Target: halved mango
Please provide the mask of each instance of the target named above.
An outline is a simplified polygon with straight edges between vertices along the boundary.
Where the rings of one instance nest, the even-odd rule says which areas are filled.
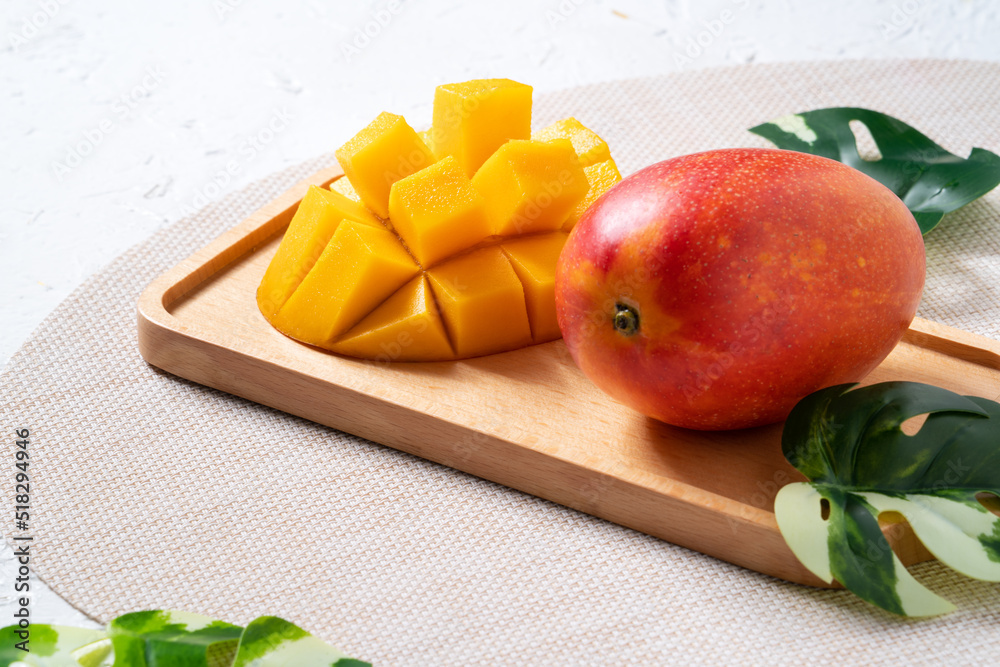
[[[401,117],[383,113],[336,153],[347,175],[333,182],[328,190],[312,187],[301,203],[257,291],[261,311],[276,329],[291,337],[342,354],[388,362],[460,359],[503,351],[559,338],[554,299],[555,265],[569,230],[589,204],[621,177],[599,136],[569,117],[529,137],[531,88],[508,80],[481,80],[439,87],[435,96],[434,127],[417,134]]]

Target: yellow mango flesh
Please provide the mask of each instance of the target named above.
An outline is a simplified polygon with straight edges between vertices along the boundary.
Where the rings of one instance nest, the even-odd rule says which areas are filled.
[[[561,228],[567,232],[571,230],[586,210],[605,192],[622,179],[621,175],[613,159],[610,159],[585,167],[584,171],[588,181],[589,189],[585,197],[575,205]]]
[[[344,221],[338,227],[315,264],[271,321],[274,326],[295,339],[321,347],[329,346],[334,337],[347,330],[418,273],[419,268],[394,234],[383,228],[352,221]]]
[[[458,257],[427,271],[428,278],[444,319],[446,328],[458,357],[478,356],[517,348],[530,344],[532,340],[522,285],[502,250],[492,245]]]
[[[601,137],[574,118],[570,117],[556,122],[533,134],[531,138],[536,140],[547,141],[560,138],[570,140],[582,166],[586,167],[596,163],[611,159],[610,152],[608,145]]]
[[[315,264],[342,220],[346,219],[381,228],[382,224],[372,213],[358,203],[349,200],[338,193],[311,186],[303,198],[290,223],[276,253],[263,278],[257,293],[258,306],[265,316],[271,317],[277,313]]]
[[[330,347],[333,351],[353,356],[382,361],[422,361],[445,360],[455,357],[425,276],[419,275],[396,292]]]
[[[355,202],[361,203],[361,199],[348,178],[344,176],[331,183],[329,189],[342,195]]]
[[[336,158],[365,205],[382,218],[389,217],[388,202],[391,185],[399,179],[414,173],[434,162],[434,157],[423,141],[401,116],[383,112],[367,127],[336,151]]]
[[[448,156],[435,164],[393,184],[389,201],[390,218],[395,230],[421,265],[426,268],[482,241],[491,234],[491,227],[484,200],[452,156]]]
[[[432,154],[437,159],[441,159],[435,148],[433,138],[433,130],[431,129],[417,132],[419,138],[423,141]]]
[[[431,136],[435,154],[441,157],[452,155],[470,178],[503,143],[513,139],[526,139],[530,137],[532,87],[507,79],[483,79],[439,86],[435,90]]]
[[[530,141],[530,88],[503,79],[442,86],[435,97],[435,127],[424,133],[415,133],[400,116],[382,114],[336,153],[346,175],[332,182],[328,189],[311,187],[300,204],[257,292],[260,310],[276,329],[295,339],[342,354],[383,362],[452,360],[500,352],[559,338],[554,299],[555,265],[569,230],[593,200],[621,178],[611,158],[583,165],[603,155],[607,144],[571,117],[539,131]],[[437,151],[440,136],[451,137],[451,150]],[[489,150],[488,160],[469,157]],[[488,119],[490,128],[474,129]]]
[[[524,292],[533,343],[540,343],[553,340],[561,337],[555,310],[555,282],[556,262],[567,238],[567,234],[562,231],[503,242],[502,247],[522,285]]]
[[[505,144],[485,162],[472,179],[473,185],[485,199],[493,227],[493,233],[499,235],[518,235],[536,232],[559,230],[574,206],[586,195],[589,186],[584,172],[569,140],[557,139],[552,141],[514,140]]]

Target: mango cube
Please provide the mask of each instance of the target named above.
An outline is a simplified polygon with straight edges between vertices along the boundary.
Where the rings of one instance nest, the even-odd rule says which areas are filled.
[[[502,247],[522,285],[524,292],[533,343],[540,343],[560,338],[561,334],[555,313],[555,283],[556,263],[567,238],[567,234],[562,231],[503,242]]]
[[[328,346],[334,337],[347,330],[418,273],[419,268],[394,234],[386,229],[352,221],[345,221],[340,224],[315,264],[271,321],[274,326],[293,338],[318,346]]]
[[[401,116],[383,112],[375,120],[335,152],[338,161],[365,205],[382,218],[388,218],[388,199],[392,184],[402,178],[418,171],[434,162],[434,156],[416,133]]]
[[[470,252],[427,271],[427,275],[443,317],[456,354],[460,358],[483,355],[530,345],[532,338],[526,310],[524,292],[520,282],[506,257],[499,247],[493,246]]]
[[[381,224],[377,217],[360,204],[349,200],[341,195],[312,185],[303,198],[291,220],[277,251],[263,278],[257,293],[258,305],[264,315],[270,317],[277,313],[315,264],[342,220],[346,219],[381,228]]]
[[[331,346],[334,351],[354,356],[382,361],[428,361],[448,359],[454,355],[426,278],[422,275],[413,279],[391,296]]]
[[[487,238],[492,232],[484,201],[453,157],[449,156],[431,166],[396,182],[392,187],[389,202],[390,218],[396,231],[422,266],[428,267]]]
[[[613,159],[610,159],[585,167],[584,171],[588,181],[589,187],[587,194],[572,210],[561,228],[567,232],[571,230],[586,210],[606,191],[623,179]]]
[[[483,79],[438,86],[435,92],[432,129],[434,152],[441,157],[453,155],[469,177],[504,143],[512,139],[528,139],[530,135],[532,87],[507,79]]]
[[[545,141],[562,138],[567,139],[571,142],[582,166],[586,167],[590,165],[610,159],[611,157],[608,145],[604,140],[573,117],[569,117],[552,124],[533,134],[531,138],[536,140]]]
[[[552,141],[514,140],[505,144],[483,164],[472,180],[473,185],[484,197],[493,225],[493,233],[497,235],[516,235],[560,229],[573,207],[586,195],[588,188],[586,176],[569,140],[557,139]]]

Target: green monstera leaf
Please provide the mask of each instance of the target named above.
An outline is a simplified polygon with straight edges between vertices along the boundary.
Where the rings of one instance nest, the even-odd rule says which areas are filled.
[[[27,630],[14,625],[0,629],[0,667],[166,667],[367,667],[372,667],[369,663],[350,658],[290,622],[271,616],[255,619],[245,628],[190,612],[155,610],[126,614],[111,621],[106,631],[37,624],[31,624]]]
[[[968,577],[1000,582],[1000,519],[979,502],[978,494],[1000,492],[1000,404],[977,397],[965,397],[934,386],[907,382],[888,382],[860,388],[845,384],[821,390],[803,399],[790,414],[781,437],[785,458],[811,481],[785,485],[775,499],[775,513],[781,533],[795,555],[811,571],[829,584],[835,579],[860,597],[886,610],[906,616],[930,616],[950,611],[955,607],[918,583],[899,561],[879,527],[878,516],[886,511],[903,514],[920,540],[938,560]],[[907,419],[928,415],[916,435],[907,435],[900,427]]]
[[[924,234],[934,228],[946,213],[953,211],[979,198],[1000,184],[1000,156],[980,148],[973,148],[968,158],[964,159],[949,152],[912,127],[891,116],[863,108],[838,107],[788,115],[754,127],[749,130],[771,141],[779,148],[814,154],[840,161],[871,176],[892,190],[910,209]],[[859,153],[854,133],[850,126],[851,121],[858,121],[867,127],[882,156],[880,160],[864,160]]]

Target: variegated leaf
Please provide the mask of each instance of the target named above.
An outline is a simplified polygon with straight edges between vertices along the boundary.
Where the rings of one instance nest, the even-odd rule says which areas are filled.
[[[903,616],[931,616],[952,610],[953,606],[916,582],[893,552],[877,521],[881,513],[894,512],[906,518],[922,543],[943,563],[968,576],[989,581],[1000,581],[1000,519],[982,504],[977,495],[1000,491],[1000,404],[977,397],[963,397],[940,388],[917,383],[890,382],[857,389],[846,384],[821,390],[802,400],[790,414],[781,439],[785,457],[811,481],[782,487],[774,503],[779,528],[792,551],[809,570],[828,583],[835,579],[867,601]],[[916,435],[908,435],[900,428],[904,421],[922,415],[928,416]]]

